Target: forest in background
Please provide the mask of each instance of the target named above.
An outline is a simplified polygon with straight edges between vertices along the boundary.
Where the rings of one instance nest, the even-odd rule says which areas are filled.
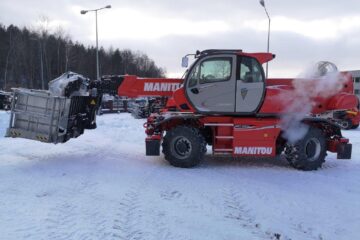
[[[70,71],[82,74],[91,79],[96,79],[96,48],[93,46],[85,46],[81,43],[72,41],[70,37],[60,28],[52,34],[45,28],[35,30],[31,30],[25,27],[21,28],[13,25],[5,26],[0,23],[0,89],[8,90],[14,87],[21,87],[35,89],[48,89],[48,82],[65,72]],[[135,75],[142,77],[164,77],[165,70],[157,66],[154,61],[145,54],[141,52],[127,49],[122,50],[111,48],[106,50],[103,48],[99,48],[100,75],[122,75],[126,74]]]

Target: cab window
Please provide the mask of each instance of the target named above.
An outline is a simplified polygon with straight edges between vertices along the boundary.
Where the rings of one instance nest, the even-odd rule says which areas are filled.
[[[226,81],[230,79],[231,78],[232,62],[232,58],[227,57],[223,57],[221,58],[217,58],[209,59],[204,61],[200,64],[199,75],[200,84],[207,83],[217,82],[222,81]]]
[[[189,76],[189,81],[188,87],[192,87],[200,83],[200,84],[224,81],[230,80],[232,71],[232,57],[216,57],[218,58],[213,58],[205,60],[193,68]]]
[[[192,71],[189,78],[189,87],[192,87],[196,85],[197,83],[197,81],[199,77],[199,65],[197,65]]]
[[[241,58],[240,71],[240,75],[239,73],[240,79],[244,82],[249,83],[260,82],[264,82],[264,79],[261,65],[260,65],[256,59],[247,57],[243,57]]]

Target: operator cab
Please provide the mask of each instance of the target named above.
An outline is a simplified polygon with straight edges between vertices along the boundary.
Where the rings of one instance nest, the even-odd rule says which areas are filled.
[[[201,52],[197,52],[195,56],[197,59],[188,71],[185,82],[185,93],[189,101],[197,112],[215,114],[230,114],[249,115],[256,114],[261,106],[265,93],[265,76],[261,64],[274,58],[272,54],[264,53],[266,55],[261,55],[260,53],[252,54],[243,53],[241,50],[206,50]]]

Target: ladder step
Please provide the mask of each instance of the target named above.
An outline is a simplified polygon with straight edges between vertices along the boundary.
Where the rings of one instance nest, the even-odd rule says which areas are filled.
[[[231,136],[215,136],[216,139],[232,139],[235,137]]]
[[[232,149],[214,149],[215,152],[231,152],[234,150]]]
[[[232,123],[206,123],[203,125],[208,126],[218,126],[231,127],[235,125]]]
[[[214,152],[213,155],[218,155],[225,156],[232,155],[232,153],[230,152]]]

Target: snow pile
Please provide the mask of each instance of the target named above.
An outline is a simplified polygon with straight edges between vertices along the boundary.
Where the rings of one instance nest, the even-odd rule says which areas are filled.
[[[14,240],[64,239],[69,240],[90,239],[113,240],[117,239],[160,240],[278,239],[285,240],[324,239],[329,240],[358,239],[360,222],[360,147],[360,131],[350,131],[344,133],[353,144],[353,159],[349,161],[335,160],[335,154],[329,154],[322,170],[311,172],[298,171],[289,166],[284,159],[263,159],[247,158],[235,159],[207,156],[203,164],[194,169],[181,169],[170,166],[162,157],[146,157],[144,142],[145,134],[142,126],[145,120],[134,119],[127,113],[98,116],[98,129],[86,131],[80,138],[73,139],[65,144],[55,145],[22,139],[0,138],[0,219],[1,239]],[[0,134],[4,135],[9,119],[9,114],[0,111]]]
[[[82,96],[86,96],[88,95],[87,86],[88,79],[81,75],[70,71],[63,74],[57,78],[49,82],[49,90],[52,95],[57,96],[65,96],[65,89],[70,83],[74,83],[75,81],[79,81],[79,86],[76,87],[77,89],[78,90],[71,94],[73,95]]]
[[[291,142],[295,142],[301,139],[307,132],[308,126],[302,123],[302,120],[307,117],[316,103],[314,98],[318,97],[327,98],[333,96],[341,90],[345,79],[333,64],[328,62],[319,62],[319,63],[310,67],[300,74],[299,78],[293,80],[294,91],[288,91],[283,93],[279,97],[288,101],[289,104],[285,107],[280,126],[284,131],[283,136]]]

